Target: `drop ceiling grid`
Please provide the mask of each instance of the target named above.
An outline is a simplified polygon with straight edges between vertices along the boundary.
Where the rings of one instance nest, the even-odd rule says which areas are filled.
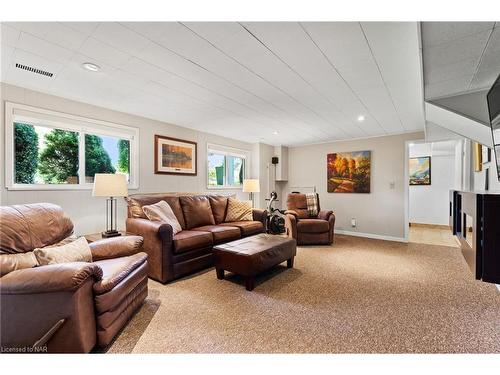
[[[301,115],[306,122],[315,124],[329,136],[345,138],[350,136],[340,128],[336,128],[335,124],[329,121],[322,112],[330,107],[310,86],[306,85],[285,65],[256,39],[237,23],[225,24],[216,25],[227,30],[227,35],[230,35],[232,40],[220,41],[215,41],[205,33],[201,35],[219,49],[232,60],[246,69],[292,100],[290,106],[302,108]]]
[[[156,31],[152,31],[148,25],[149,34],[142,34],[156,44],[181,58],[185,61],[223,80],[236,88],[241,89],[248,82],[242,83],[234,83],[228,76],[231,69],[238,68],[232,78],[241,79],[241,74],[248,74],[249,72],[241,69],[240,65],[234,65],[231,60],[227,59],[227,56],[204,39],[187,28],[184,30],[180,29],[181,24],[177,24],[167,23],[156,27],[174,28],[174,30],[165,30],[165,33],[160,33]],[[286,128],[293,126],[300,130],[308,133],[315,132],[314,127],[310,128],[303,118],[296,120],[299,114],[295,114],[293,119],[285,124]],[[265,102],[282,111],[286,111],[290,105],[286,106],[280,105],[276,106],[276,100],[267,101],[258,95],[253,93],[247,89],[245,91]],[[159,34],[166,35],[180,35],[184,38],[189,38],[180,41],[164,39],[155,40],[154,37]],[[203,50],[204,48],[209,50],[211,54],[218,52],[214,57],[213,61],[207,61],[204,56],[200,56],[199,50]],[[134,27],[137,32],[143,33],[146,31],[138,29],[142,23],[125,23],[126,26]],[[323,137],[328,134],[321,132],[314,137]],[[251,78],[255,83],[255,77],[252,73]],[[277,99],[274,95],[272,99]],[[279,100],[277,104],[282,104]],[[266,89],[268,91],[269,85]]]
[[[399,121],[390,101],[389,95],[382,81],[381,73],[377,68],[372,54],[358,22],[348,22],[346,23],[303,23],[304,27],[311,36],[322,52],[339,74],[348,84],[351,89],[367,109],[368,114],[374,119],[381,131],[376,135],[392,133],[401,131]],[[355,55],[355,59],[350,59],[352,49]]]
[[[259,22],[255,23],[242,23],[243,27],[254,36],[284,64],[319,95],[325,99],[339,115],[334,116],[338,119],[336,124],[347,133],[356,137],[369,135],[356,119],[359,115],[365,113],[359,108],[359,104],[356,99],[349,98],[350,92],[345,92],[338,94],[333,93],[329,90],[325,90],[326,86],[332,88],[337,86],[339,91],[343,89],[344,83],[335,71],[329,66],[312,41],[298,23],[286,22]],[[351,103],[345,105],[346,109],[357,107],[354,111],[349,114],[338,105],[341,94],[346,96],[347,100],[351,99]]]
[[[368,22],[360,24],[369,42],[371,52],[376,63],[381,72],[381,76],[390,98],[395,112],[404,131],[409,131],[421,129],[424,122],[423,101],[423,76],[422,76],[420,55],[413,52],[419,50],[419,29],[417,23],[399,22],[386,23],[382,22]]]
[[[309,68],[305,62],[302,67],[264,40],[265,46],[237,23],[224,23],[216,25],[226,33],[238,28],[237,34],[222,37],[211,34],[209,38],[198,30],[191,30],[192,24],[161,24],[168,29],[176,30],[176,34],[164,33],[162,27],[145,36],[143,31],[132,30],[127,23],[48,23],[38,24],[17,24],[18,33],[14,32],[14,40],[4,45],[2,35],[2,65],[9,59],[3,55],[19,57],[53,68],[56,73],[52,84],[33,76],[29,76],[17,69],[8,69],[6,80],[2,68],[2,80],[28,88],[118,110],[173,123],[242,140],[259,140],[274,144],[297,144],[393,133],[382,129],[368,110],[364,111],[367,118],[364,123],[353,122],[349,116],[369,107],[361,101],[349,84],[331,65],[325,64],[326,56],[316,52]],[[328,85],[320,86],[321,80],[312,81],[311,75],[317,61],[323,61],[318,76],[328,72],[332,91],[328,91]],[[81,64],[86,57],[102,66],[102,76],[93,76],[81,69]],[[310,39],[301,40],[297,54],[307,54],[318,47]],[[147,69],[155,66],[157,75],[141,74],[133,64],[136,59]],[[153,55],[160,50],[160,57],[168,56],[167,61],[160,61]],[[279,140],[272,136],[274,130],[280,131]],[[292,27],[304,30],[296,22]],[[185,32],[177,34],[183,27]]]
[[[500,49],[496,45],[496,39],[500,40],[500,35],[497,22],[423,22],[422,29],[425,82],[425,95],[427,99],[438,99],[483,89],[491,85],[500,71]]]
[[[101,64],[104,63],[115,62],[117,67],[121,65],[120,61],[124,62],[130,59],[130,56],[111,46],[112,45],[103,44],[109,42],[109,38],[102,38],[104,42],[99,41],[88,35],[87,38],[82,42],[81,51]],[[65,51],[65,54],[63,58],[56,58],[56,60],[63,61],[70,59],[74,52],[62,47],[57,46],[53,43],[34,37],[24,31],[21,31],[21,35],[30,35],[31,41],[31,45],[22,45],[24,51],[26,49],[32,50],[36,48],[38,53],[46,54],[53,56],[59,51]],[[101,44],[99,52],[107,51],[109,53],[114,50],[114,56],[110,56],[110,59],[102,58],[101,52],[96,56],[90,53],[85,53],[88,51],[84,46],[91,40]],[[29,31],[45,37],[48,31],[43,29],[54,25],[56,24],[37,24],[36,27],[31,27],[27,29]],[[60,66],[56,69],[51,70],[57,70],[52,85],[58,86],[60,83],[59,73],[66,67]],[[73,86],[70,81],[65,86],[56,88],[56,91],[63,94],[67,92],[69,86]],[[40,86],[31,86],[31,88],[38,89],[47,89],[45,80],[40,80]],[[83,80],[79,82],[81,91],[85,91],[85,86],[89,83]],[[116,53],[121,53],[123,57],[121,60],[112,57],[116,57]],[[189,104],[188,109],[196,113],[196,108]],[[73,92],[73,97],[77,97],[78,99],[82,99],[81,94],[76,96]],[[109,85],[107,88],[111,91],[113,91],[113,86]],[[199,111],[203,117],[207,115],[203,111]],[[93,30],[100,30],[97,24]],[[71,77],[66,77],[66,81],[71,80]],[[264,127],[257,125],[258,128],[264,129]],[[88,93],[87,97],[91,96],[91,92]],[[79,75],[80,71],[76,71],[76,74]],[[105,100],[108,105],[110,100]],[[220,109],[218,106],[214,106],[214,108]],[[38,43],[34,43],[35,38]],[[47,55],[42,57],[47,59]],[[66,90],[62,90],[62,88],[66,88]]]

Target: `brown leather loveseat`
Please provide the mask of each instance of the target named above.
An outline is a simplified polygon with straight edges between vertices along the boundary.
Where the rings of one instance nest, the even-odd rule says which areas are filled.
[[[106,346],[141,305],[148,293],[147,282],[147,255],[141,251],[142,237],[130,236],[99,240],[90,244],[93,263],[77,262],[53,264],[28,268],[15,266],[33,257],[33,249],[72,242],[73,224],[58,205],[46,203],[0,207],[0,261],[3,275],[0,279],[0,298],[1,317],[0,342],[3,352],[34,352],[38,351],[79,353],[88,352],[95,346]]]
[[[309,216],[307,206],[307,199],[305,194],[296,193],[288,194],[287,201],[287,209],[285,212],[285,225],[290,236],[296,239],[298,245],[323,245],[332,244],[334,237],[335,214],[331,210],[320,211],[319,197],[316,193],[318,208],[317,206],[318,214],[315,216]]]
[[[224,243],[266,231],[267,211],[253,208],[253,221],[244,221],[225,223],[228,200],[228,196],[216,195],[206,195],[179,193],[156,193],[154,194],[138,194],[127,196],[128,208],[128,217],[126,223],[127,232],[138,234],[144,238],[143,249],[148,255],[150,277],[164,283],[213,265],[212,248],[216,244]],[[172,228],[168,223],[149,221],[143,211],[142,206],[157,203],[162,200],[167,201],[183,229],[174,236]]]

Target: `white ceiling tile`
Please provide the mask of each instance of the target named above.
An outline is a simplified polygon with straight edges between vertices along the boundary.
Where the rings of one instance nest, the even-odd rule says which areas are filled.
[[[80,49],[80,53],[89,57],[97,62],[101,62],[117,67],[121,66],[130,58],[129,54],[122,52],[111,46],[97,40],[90,36],[83,44]]]
[[[424,47],[429,47],[445,43],[468,36],[479,33],[486,30],[492,29],[494,25],[494,22],[422,22],[422,38]]]
[[[99,24],[98,22],[62,22],[63,25],[70,28],[85,34],[86,35],[91,35],[94,30],[96,29]]]
[[[491,70],[482,70],[477,73],[474,77],[471,83],[470,88],[471,90],[486,89],[484,88],[490,89],[493,84],[498,77],[500,73],[500,69],[498,68]]]
[[[473,75],[476,69],[478,61],[476,57],[471,59],[462,60],[449,64],[435,67],[431,66],[425,67],[424,72],[425,82],[430,83],[435,83],[448,80],[465,75]]]
[[[62,62],[68,61],[75,53],[70,50],[31,35],[22,31],[16,48],[18,48],[51,60]]]
[[[114,47],[124,52],[131,54],[139,55],[141,52],[150,42],[149,40],[134,32],[118,23],[108,22],[103,22],[98,25],[92,35],[93,37]]]
[[[452,64],[460,60],[477,59],[478,62],[484,49],[490,33],[489,31],[485,31],[466,37],[452,41],[448,43],[437,46],[425,48],[423,49],[424,60],[426,64],[434,67]]]
[[[451,80],[445,81],[440,82],[432,84],[427,84],[425,87],[425,99],[433,99],[448,95],[450,93],[459,93],[464,92],[469,89],[469,84],[472,79],[472,75],[467,75],[469,76],[464,76],[455,78]]]
[[[85,40],[88,36],[84,33],[73,29],[60,23],[51,23],[44,34],[43,39],[58,45],[65,48],[72,50],[79,50]]]

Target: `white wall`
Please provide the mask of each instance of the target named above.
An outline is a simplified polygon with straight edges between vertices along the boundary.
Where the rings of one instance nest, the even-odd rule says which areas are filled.
[[[416,157],[431,156],[431,185],[409,186],[409,219],[410,223],[436,224],[443,225],[448,225],[449,217],[449,190],[456,188],[455,171],[456,162],[455,157],[455,141],[447,141],[445,142],[423,143],[416,143],[409,146],[409,158]]]
[[[423,132],[409,134],[336,142],[298,147],[290,147],[289,152],[289,180],[286,187],[301,186],[315,186],[320,196],[321,208],[334,210],[336,217],[336,230],[353,232],[374,237],[383,237],[389,239],[404,240],[405,230],[405,190],[406,186],[405,175],[405,165],[406,141],[423,139]],[[327,193],[327,180],[326,159],[328,153],[354,151],[368,150],[372,151],[371,170],[371,193],[363,194]],[[357,228],[351,228],[350,222],[351,218],[357,218]],[[394,182],[394,188],[390,187]]]
[[[140,117],[41,93],[1,83],[0,142],[0,166],[1,204],[6,205],[39,202],[51,202],[62,206],[75,223],[75,233],[80,234],[103,231],[105,224],[105,198],[92,198],[90,190],[78,191],[12,191],[5,188],[4,140],[5,132],[5,101],[9,101],[87,117],[136,127],[140,129],[140,169],[139,190],[130,190],[130,194],[142,192],[206,192],[206,151],[207,143],[219,144],[252,151],[252,144],[242,142]],[[154,133],[198,142],[197,176],[154,175],[153,147]],[[123,229],[126,215],[126,206],[123,199],[118,199],[118,208],[119,228]],[[237,193],[242,198],[248,196],[239,190],[230,190]]]

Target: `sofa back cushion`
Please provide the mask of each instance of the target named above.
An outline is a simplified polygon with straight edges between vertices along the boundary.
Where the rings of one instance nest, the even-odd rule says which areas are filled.
[[[154,221],[164,222],[170,224],[172,227],[174,235],[183,230],[182,228],[169,204],[163,200],[155,204],[142,206],[143,211],[149,220]]]
[[[179,200],[180,194],[178,193],[153,193],[149,194],[136,194],[125,197],[128,204],[128,216],[132,218],[142,218],[147,219],[147,217],[143,211],[142,207],[146,205],[152,205],[164,200],[170,206],[176,217],[182,229],[186,229],[186,225],[182,208]]]
[[[209,196],[208,196],[210,203],[215,222],[215,224],[219,224],[223,222],[224,222],[226,215],[228,203],[228,197],[226,196],[215,195],[211,195]]]
[[[309,217],[307,207],[307,203],[306,194],[293,193],[292,194],[288,194],[287,201],[287,209],[290,210],[297,212],[299,220],[300,219],[310,218]]]
[[[207,196],[199,195],[197,196],[182,196],[179,198],[184,216],[186,228],[189,229],[201,226],[210,225],[215,225],[215,220],[211,209],[210,202]]]
[[[54,244],[64,239],[73,233],[73,224],[69,217],[65,215],[61,207],[50,203],[39,203],[35,204],[26,204],[0,207],[0,253],[24,253],[39,248]]]

